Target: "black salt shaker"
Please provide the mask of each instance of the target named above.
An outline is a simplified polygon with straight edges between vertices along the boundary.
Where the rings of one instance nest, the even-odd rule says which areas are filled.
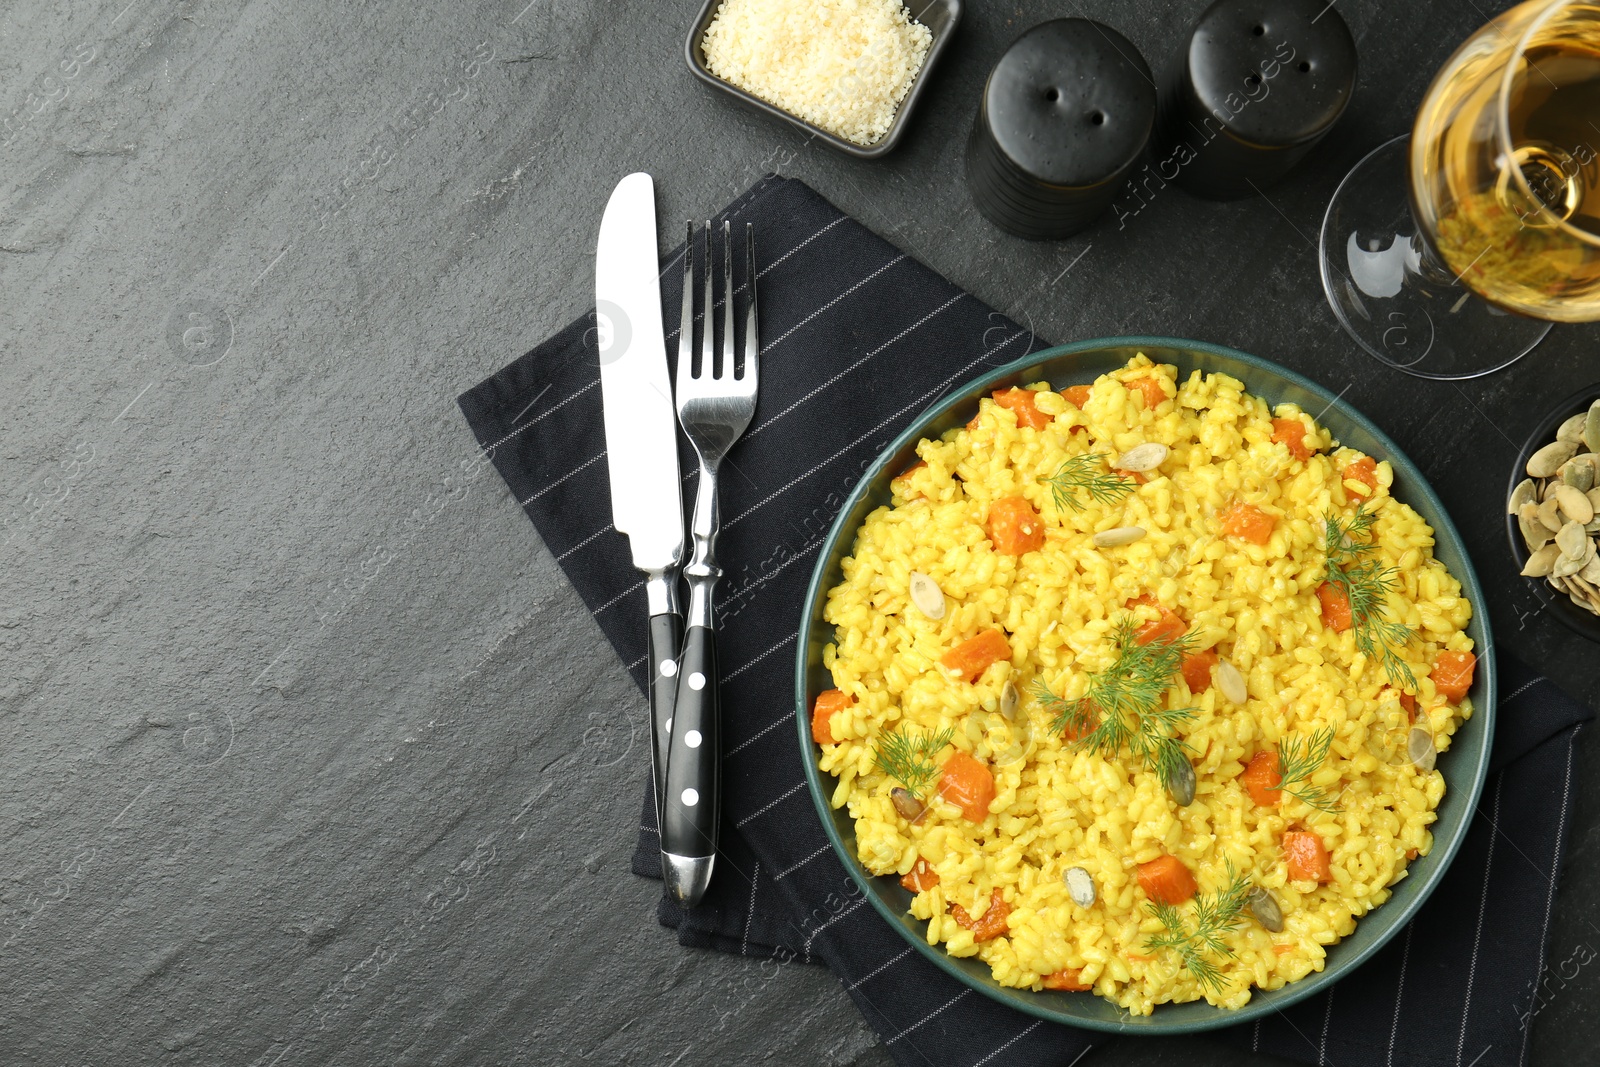
[[[1081,18],[1063,18],[1033,26],[1014,41],[989,76],[966,152],[966,177],[975,203],[985,217],[1006,231],[1029,239],[1062,239],[1084,228],[1106,209],[1144,153],[1154,129],[1158,93],[1148,66],[1128,39],[1104,24]]]
[[[1347,107],[1355,87],[1357,61],[1355,45],[1347,25],[1327,0],[1217,0],[1197,20],[1164,99],[1154,167],[1158,176],[1210,200],[1253,196],[1281,179],[1329,131]]]

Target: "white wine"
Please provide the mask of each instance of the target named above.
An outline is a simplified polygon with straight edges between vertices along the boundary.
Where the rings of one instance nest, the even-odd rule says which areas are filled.
[[[1411,144],[1411,190],[1416,216],[1434,251],[1453,276],[1495,305],[1538,318],[1571,322],[1600,320],[1600,6],[1582,3],[1553,6],[1545,0],[1514,7],[1481,29],[1459,49],[1436,77],[1418,114]]]

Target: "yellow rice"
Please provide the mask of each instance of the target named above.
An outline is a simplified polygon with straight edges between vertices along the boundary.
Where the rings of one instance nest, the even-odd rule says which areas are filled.
[[[904,875],[921,856],[939,874],[939,884],[914,895],[911,912],[952,956],[979,956],[1002,985],[1039,990],[1043,976],[1068,968],[1131,1014],[1150,1014],[1155,1004],[1205,999],[1229,1009],[1324,967],[1325,953],[1406,874],[1408,849],[1426,855],[1445,780],[1436,769],[1422,774],[1405,756],[1405,718],[1381,668],[1356,652],[1353,633],[1324,629],[1315,590],[1324,576],[1323,515],[1347,515],[1364,500],[1375,514],[1374,557],[1397,570],[1386,616],[1416,630],[1401,652],[1419,682],[1415,698],[1442,751],[1472,706],[1445,703],[1426,674],[1439,651],[1472,649],[1464,629],[1472,614],[1458,582],[1432,554],[1433,531],[1413,509],[1389,496],[1392,467],[1379,461],[1375,491],[1338,473],[1360,457],[1291,404],[1274,413],[1303,420],[1316,455],[1301,465],[1273,438],[1272,411],[1228,375],[1192,373],[1185,381],[1142,356],[1097,380],[1082,411],[1040,382],[1035,405],[1055,419],[1043,429],[1019,428],[1012,412],[985,398],[975,425],[917,446],[925,465],[896,483],[895,503],[869,515],[824,610],[837,635],[823,657],[835,685],[857,701],[832,717],[820,767],[838,778],[832,805],[849,805],[862,863],[876,875]],[[1028,692],[1036,679],[1070,700],[1115,656],[1110,632],[1129,601],[1148,592],[1180,612],[1200,649],[1213,648],[1245,675],[1251,698],[1239,709],[1213,688],[1193,695],[1178,676],[1166,706],[1198,709],[1177,731],[1196,757],[1197,797],[1183,808],[1125,751],[1108,759],[1049,733],[1049,715]],[[1219,994],[1203,989],[1172,951],[1147,951],[1146,940],[1161,930],[1136,879],[1136,866],[1165,853],[1181,859],[1207,894],[1227,884],[1227,862],[1273,894],[1284,914],[1284,932],[1273,935],[1249,916],[1225,937],[1234,957],[1212,956],[1226,979]],[[907,726],[922,734],[953,727],[954,745],[990,765],[997,794],[981,824],[929,788],[930,815],[915,826],[898,815],[888,795],[895,783],[873,766],[877,738]],[[1171,456],[1135,493],[1113,504],[1058,512],[1046,480],[1065,459],[1091,450],[1114,455],[1147,440],[1169,445]],[[1258,808],[1237,778],[1254,752],[1326,726],[1335,730],[1330,754],[1311,782],[1338,800],[1338,813],[1320,813],[1286,792],[1277,808]],[[1020,494],[1039,511],[1048,533],[1043,549],[1019,557],[995,551],[984,526],[991,501]],[[938,660],[952,646],[993,625],[1006,630],[1013,653],[970,684],[945,672]],[[1331,856],[1332,882],[1288,881],[1279,839],[1295,828],[1315,830]],[[1221,536],[1216,514],[1237,498],[1279,516],[1266,546]],[[948,912],[953,903],[982,916],[995,888],[1011,906],[1008,933],[980,944]],[[937,581],[949,607],[937,623],[910,605],[907,577],[915,569]],[[1087,868],[1099,897],[1089,909],[1071,902],[1062,875],[1072,865]],[[1095,548],[1094,531],[1141,525],[1149,535],[1124,548]],[[1153,409],[1121,383],[1155,374],[1170,398]],[[1015,723],[997,713],[1008,678],[1025,695]]]

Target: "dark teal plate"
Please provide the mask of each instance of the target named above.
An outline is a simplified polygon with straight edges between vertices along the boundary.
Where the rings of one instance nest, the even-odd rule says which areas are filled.
[[[1464,839],[1487,774],[1496,702],[1496,673],[1492,657],[1482,654],[1493,647],[1481,588],[1458,532],[1416,465],[1370,421],[1323,387],[1268,361],[1220,346],[1166,337],[1120,337],[1086,341],[1038,352],[967,384],[921,415],[880,455],[848,497],[823,546],[803,607],[796,674],[796,721],[810,794],[838,857],[876,909],[918,951],[958,981],[1002,1003],[1042,1019],[1098,1030],[1142,1034],[1188,1033],[1249,1022],[1319,992],[1359,967],[1410,920],[1441,880]],[[1393,496],[1414,508],[1435,530],[1435,554],[1460,581],[1475,613],[1467,630],[1482,658],[1470,696],[1476,710],[1439,761],[1448,789],[1437,812],[1432,853],[1414,862],[1387,902],[1358,921],[1354,934],[1329,949],[1324,969],[1272,992],[1257,991],[1247,1006],[1230,1012],[1202,1002],[1157,1006],[1150,1016],[1132,1017],[1094,993],[1033,992],[1000,986],[981,960],[956,958],[925,941],[925,923],[909,915],[910,894],[894,878],[871,876],[856,859],[854,826],[846,810],[828,807],[837,780],[818,771],[819,748],[811,741],[809,710],[816,695],[833,684],[821,663],[823,646],[833,639],[833,627],[821,621],[826,593],[842,581],[840,562],[852,549],[855,533],[872,509],[890,502],[890,479],[915,461],[916,442],[966,423],[975,413],[978,399],[999,388],[1047,380],[1057,388],[1090,382],[1142,351],[1154,361],[1178,366],[1180,382],[1193,370],[1227,373],[1272,405],[1290,401],[1318,418],[1340,442],[1393,465],[1396,475]]]

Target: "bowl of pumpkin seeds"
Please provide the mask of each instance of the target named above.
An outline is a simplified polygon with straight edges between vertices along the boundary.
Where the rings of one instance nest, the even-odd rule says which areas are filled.
[[[1600,382],[1571,395],[1553,410],[1525,444],[1513,474],[1507,508],[1510,543],[1523,575],[1535,583],[1543,601],[1569,628],[1600,642]]]

